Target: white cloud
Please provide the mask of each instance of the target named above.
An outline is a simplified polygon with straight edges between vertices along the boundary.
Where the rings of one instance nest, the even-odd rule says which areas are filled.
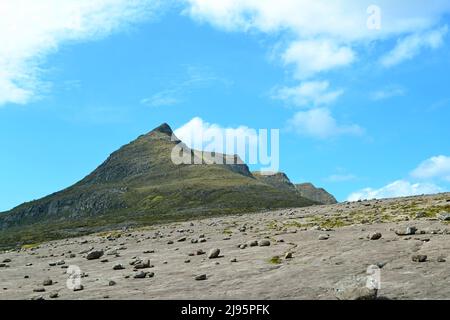
[[[406,94],[406,90],[403,87],[399,86],[388,86],[384,88],[371,93],[371,99],[377,101],[385,100],[390,98],[399,96],[403,96]]]
[[[427,35],[427,31],[436,27],[444,15],[450,12],[450,2],[446,0],[436,0],[431,3],[420,0],[379,0],[376,4],[381,10],[381,30],[372,30],[367,27],[367,21],[369,17],[367,10],[369,6],[373,4],[373,0],[364,0],[360,1],[348,0],[337,1],[319,0],[225,0],[218,1],[200,0],[185,0],[189,5],[185,12],[196,20],[209,23],[219,28],[230,31],[254,31],[269,34],[284,33],[288,35],[289,40],[285,50],[280,57],[284,63],[295,64],[296,76],[302,79],[312,76],[317,73],[348,65],[354,61],[357,55],[356,48],[369,41],[389,39],[395,37],[422,34]],[[431,32],[426,42],[430,45],[435,45],[439,42],[436,35]]]
[[[100,38],[150,16],[160,7],[160,0],[55,0],[1,0],[0,8],[0,106],[7,103],[25,104],[36,98],[47,85],[41,78],[44,70],[45,60],[48,55],[57,51],[61,45],[76,41],[84,41]]]
[[[404,61],[409,60],[413,58],[420,53],[421,50],[426,49],[436,49],[442,46],[444,38],[448,31],[448,27],[444,25],[444,27],[421,33],[412,34],[400,40],[392,51],[385,55],[381,60],[382,65],[386,67],[390,67],[398,64]]]
[[[353,201],[369,199],[374,199],[391,198],[427,194],[433,194],[438,193],[443,191],[439,186],[431,183],[412,183],[408,181],[404,180],[398,180],[378,189],[366,188],[359,191],[353,193],[348,196],[347,201]]]
[[[355,59],[355,53],[351,48],[338,45],[329,40],[307,40],[303,41],[297,41],[291,44],[283,54],[282,59],[285,64],[295,64],[295,78],[302,79],[308,78],[316,74],[324,71],[328,71],[333,69],[351,64]]]
[[[200,117],[196,117],[174,131],[175,136],[184,142],[188,147],[196,150],[209,151],[214,151],[219,153],[234,154],[238,154],[242,160],[246,161],[247,157],[246,150],[238,148],[233,150],[227,150],[227,142],[241,141],[245,141],[247,146],[251,151],[258,147],[258,134],[255,129],[250,128],[246,126],[240,126],[235,128],[229,127],[224,127],[218,124],[214,124],[203,121]]]
[[[289,120],[288,124],[289,128],[301,135],[309,136],[321,139],[325,139],[341,135],[362,135],[364,131],[362,128],[357,125],[339,125],[334,117],[331,114],[330,110],[326,108],[318,108],[310,110],[298,112]]]
[[[450,157],[441,155],[439,156],[431,157],[423,162],[415,169],[411,172],[411,176],[421,179],[425,179],[440,178],[445,180],[450,181]]]
[[[281,100],[299,106],[313,107],[327,105],[332,103],[338,99],[343,94],[343,90],[338,90],[332,91],[328,89],[330,85],[328,81],[310,81],[308,82],[303,82],[299,85],[294,87],[283,87],[276,90],[273,96],[273,98]]]

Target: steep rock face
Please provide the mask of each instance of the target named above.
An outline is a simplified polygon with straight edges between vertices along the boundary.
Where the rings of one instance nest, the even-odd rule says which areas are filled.
[[[44,226],[46,231],[52,225],[58,234],[63,224],[65,229],[71,229],[74,222],[86,228],[92,225],[99,226],[111,225],[133,221],[139,224],[153,223],[158,221],[190,216],[243,212],[269,208],[292,207],[311,205],[312,201],[299,197],[297,193],[281,191],[272,185],[256,179],[250,172],[246,164],[236,156],[207,153],[189,149],[175,136],[168,124],[164,124],[115,151],[95,170],[73,186],[40,199],[23,204],[5,213],[0,214],[0,230],[15,228],[21,230],[25,227],[30,227],[29,234],[34,235],[32,226],[37,223]],[[182,146],[196,164],[187,163],[176,165],[171,157],[175,146]],[[225,164],[207,164],[212,157],[223,157]],[[231,159],[234,163],[225,162]]]
[[[281,172],[274,173],[270,174],[263,174],[259,172],[252,172],[253,175],[259,180],[276,188],[280,190],[283,190],[289,192],[295,192],[297,191],[295,186],[290,180],[285,173]]]
[[[321,188],[316,188],[313,184],[309,183],[303,183],[301,184],[296,184],[295,186],[301,196],[308,199],[318,202],[322,204],[333,204],[337,203],[337,201],[334,196],[327,192],[325,189]]]

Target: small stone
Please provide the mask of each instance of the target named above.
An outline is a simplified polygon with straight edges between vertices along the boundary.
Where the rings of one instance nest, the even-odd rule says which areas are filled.
[[[53,299],[58,298],[59,295],[58,292],[53,292],[49,294],[49,298]]]
[[[199,275],[195,277],[195,280],[199,281],[206,280],[207,278],[206,274],[201,274],[203,275]]]
[[[146,277],[148,273],[143,271],[141,271],[137,273],[133,276],[135,279],[141,279]]]
[[[211,249],[208,255],[209,260],[210,259],[213,259],[218,257],[220,253],[220,249],[214,248],[216,249]]]
[[[198,241],[201,243],[205,243],[207,240],[204,238],[202,238]]]
[[[153,278],[155,274],[153,273],[155,272],[149,272],[148,274],[147,272],[147,277],[152,278]]]
[[[253,247],[258,246],[258,241],[254,240],[252,242],[251,240],[248,244],[248,246]]]
[[[266,239],[264,239],[258,242],[258,243],[260,247],[270,246],[270,241]]]
[[[243,249],[247,248],[247,244],[242,244],[238,247],[241,249]]]
[[[370,240],[377,240],[381,239],[382,235],[381,233],[377,232],[378,233],[374,233],[368,236]]]
[[[33,292],[45,292],[45,288],[41,287],[40,287],[33,289]]]
[[[93,260],[98,259],[103,256],[104,252],[102,250],[98,250],[96,251],[92,251],[87,254],[86,259],[89,260]]]
[[[328,240],[329,239],[329,235],[327,234],[321,234],[318,239],[321,240]]]
[[[170,240],[166,243],[169,245],[173,244],[174,242],[171,240]]]
[[[287,252],[285,255],[285,259],[292,259],[292,256],[293,258],[292,252]]]
[[[116,282],[112,280],[111,279],[108,283],[109,286],[113,286],[116,285]]]
[[[450,221],[450,213],[446,212],[440,212],[438,216],[438,218],[442,221]]]
[[[186,237],[182,237],[178,239],[177,242],[182,242],[186,241]]]
[[[437,262],[441,263],[446,262],[446,259],[442,256],[440,256],[437,258]]]
[[[200,249],[196,251],[196,255],[202,255],[206,253],[206,252],[201,249]]]
[[[1,262],[6,263],[10,263],[12,260],[8,258],[5,259]]]
[[[376,300],[378,291],[377,289],[365,287],[350,287],[352,288],[347,288],[337,292],[336,295],[337,299],[342,300]]]
[[[113,270],[122,270],[126,268],[122,265],[124,264],[118,263],[120,264],[117,264],[113,266]]]
[[[84,289],[83,285],[79,284],[78,284],[73,287],[73,291],[82,291]]]
[[[192,262],[188,259],[184,261],[184,263],[188,263]]]
[[[134,265],[135,269],[141,269],[150,268],[151,264],[150,265],[150,261],[151,260],[148,259],[140,261],[135,264]]]
[[[404,230],[396,230],[395,233],[399,236],[406,236],[413,235],[417,232],[417,228],[415,227],[408,227]]]
[[[427,256],[425,255],[413,255],[412,257],[412,261],[417,262],[425,262],[427,260]]]
[[[107,259],[103,259],[99,262],[104,263],[106,263],[110,261]]]
[[[53,281],[49,278],[45,279],[43,282],[43,286],[51,286],[53,283]]]
[[[191,239],[191,243],[195,244],[198,243],[198,239]]]

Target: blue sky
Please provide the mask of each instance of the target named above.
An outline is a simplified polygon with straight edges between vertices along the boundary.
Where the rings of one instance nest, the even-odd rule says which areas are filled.
[[[449,119],[450,115],[450,36],[448,31],[450,4],[440,0],[428,6],[421,1],[378,2],[380,28],[370,29],[365,23],[376,11],[367,12],[370,2],[342,1],[340,8],[322,1],[293,0],[273,1],[204,1],[200,0],[163,2],[142,0],[42,1],[37,4],[27,0],[26,10],[9,0],[0,6],[0,14],[9,18],[0,23],[0,114],[0,211],[9,209],[23,202],[38,198],[68,186],[86,176],[113,151],[163,122],[167,122],[174,128],[189,128],[192,119],[197,119],[204,128],[229,128],[280,129],[280,170],[286,172],[293,182],[310,181],[329,190],[340,200],[450,191]],[[35,12],[48,12],[39,17]]]

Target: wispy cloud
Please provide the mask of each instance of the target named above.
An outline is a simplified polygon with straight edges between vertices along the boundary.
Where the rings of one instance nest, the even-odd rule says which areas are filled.
[[[383,56],[381,60],[381,64],[386,67],[391,67],[396,65],[404,61],[409,60],[413,58],[420,53],[423,49],[436,49],[442,46],[444,42],[444,38],[448,32],[448,26],[447,25],[430,31],[412,34],[398,41],[398,42],[395,48],[384,56]]]
[[[395,85],[390,85],[378,90],[371,93],[370,96],[372,100],[377,101],[385,100],[391,98],[400,96],[404,96],[406,93],[406,89],[401,86]]]
[[[209,88],[218,84],[225,86],[232,86],[232,81],[222,77],[218,76],[207,67],[202,67],[190,65],[184,67],[185,76],[181,79],[177,81],[172,81],[172,83],[168,84],[166,89],[156,92],[149,96],[140,100],[141,104],[152,107],[170,106],[183,103],[193,91]]]
[[[327,181],[335,183],[352,181],[358,178],[355,175],[351,174],[333,174],[326,178]]]
[[[87,41],[102,38],[138,22],[153,16],[157,9],[161,8],[163,2],[156,0],[63,0],[41,0],[37,1],[29,0],[1,0],[0,8],[0,106],[8,103],[25,104],[40,96],[48,85],[43,79],[46,58],[51,54],[57,52],[62,45],[74,42]]]

